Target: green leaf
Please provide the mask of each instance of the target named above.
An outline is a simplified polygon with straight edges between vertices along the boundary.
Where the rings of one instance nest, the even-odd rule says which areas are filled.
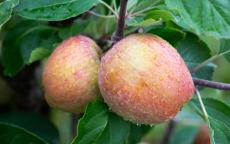
[[[210,124],[210,129],[208,130],[211,130],[211,140],[212,144],[229,144],[230,142],[230,127],[229,127],[224,123],[222,121],[211,118],[209,118]]]
[[[153,26],[158,26],[162,25],[162,20],[160,19],[161,20],[157,20],[150,18],[144,20],[143,18],[143,20],[136,18],[129,18],[127,22],[126,22],[128,26],[142,27]]]
[[[149,18],[155,19],[157,20],[161,19],[165,22],[170,21],[175,21],[176,19],[175,17],[170,11],[166,10],[153,10],[149,12],[148,12],[145,17],[146,19]]]
[[[95,5],[99,3],[99,1],[97,0],[57,0],[53,1],[49,0],[41,0],[37,1],[25,0],[21,0],[19,5],[16,9],[17,14],[25,18],[29,19],[38,20],[51,21],[55,21],[62,20],[77,16],[85,12],[91,8]]]
[[[130,11],[137,13],[147,12],[148,11],[154,9],[152,8],[156,8],[156,5],[160,3],[161,2],[163,1],[161,0],[143,0],[145,1],[141,0],[138,0],[138,2],[130,8]]]
[[[208,98],[204,98],[202,99],[208,114],[208,115],[217,120],[219,120],[223,122],[229,127],[230,127],[230,107],[224,103],[216,99]],[[198,101],[192,100],[192,102],[194,102],[197,106],[198,107],[200,108],[199,103]]]
[[[168,8],[173,11],[175,16],[179,19],[175,22],[179,25],[189,31],[194,33],[198,35],[207,35],[214,36],[220,38],[230,38],[230,2],[229,0],[165,0],[165,2]]]
[[[0,123],[0,138],[1,144],[48,144],[45,141],[33,134],[29,132],[24,129],[17,126],[5,123]]]
[[[78,133],[77,137],[73,140],[72,144],[121,144],[125,144],[128,140],[129,138],[130,142],[132,142],[140,140],[140,138],[148,129],[144,126],[134,134],[132,130],[136,130],[137,126],[127,121],[123,120],[123,118],[108,110],[108,108],[103,102],[99,101],[92,101],[94,102],[89,103],[87,107],[84,115],[80,120],[78,126]],[[137,136],[131,140],[130,136]]]
[[[0,30],[2,26],[2,25],[6,23],[10,18],[14,7],[17,5],[18,5],[19,1],[20,0],[7,0],[5,1],[0,3]]]
[[[194,125],[177,125],[172,135],[170,140],[170,144],[192,144],[197,133],[199,129],[199,127]]]
[[[226,144],[230,143],[230,107],[224,103],[216,99],[208,98],[203,98],[202,100],[205,106],[205,110],[206,109],[209,116],[209,127],[211,140],[213,144]],[[190,101],[190,106],[194,109],[195,109],[197,113],[201,116],[202,116],[201,108],[199,103],[198,100],[192,99],[194,100]]]
[[[136,144],[141,141],[141,139],[143,136],[144,135],[151,129],[151,127],[147,125],[139,125],[131,124],[130,132],[128,142],[130,144]]]
[[[56,143],[59,139],[58,131],[57,130],[54,126],[49,120],[38,113],[32,112],[14,112],[10,113],[2,114],[0,117],[0,122],[10,123],[21,127],[28,131],[32,132],[45,140],[50,143]]]
[[[153,29],[147,32],[155,34],[161,37],[167,41],[174,46],[176,46],[176,45],[179,41],[184,39],[185,37],[185,33],[182,31],[178,29],[171,27],[163,27],[165,28],[161,28]]]
[[[89,104],[88,105],[85,112],[84,116],[80,119],[78,126],[78,134],[77,136],[72,143],[73,144],[92,144],[94,141],[95,143],[96,138],[99,137],[105,128],[108,122],[108,109],[106,105],[102,102],[98,101],[94,101]]]
[[[181,55],[188,66],[191,71],[195,66],[196,66],[210,57],[211,57],[209,48],[208,48],[206,44],[200,40],[197,36],[193,35],[194,34],[187,33],[187,34],[184,40],[178,42],[176,46],[175,46],[180,54]],[[208,65],[206,66],[205,66],[195,73],[193,73],[193,76],[205,79],[211,79],[213,72],[214,65]]]
[[[30,64],[31,60],[31,53],[37,48],[44,48],[50,51],[51,53],[54,48],[53,44],[58,42],[60,41],[57,35],[53,34],[57,31],[57,29],[40,23],[38,26],[38,22],[37,22],[24,21],[14,26],[11,30],[7,31],[6,35],[4,38],[3,42],[2,57],[3,65],[5,69],[5,73],[8,75],[12,76],[16,74],[27,64]],[[48,55],[43,55],[43,56],[47,56]],[[40,58],[43,58],[41,55]]]
[[[101,137],[98,137],[95,143],[96,144],[125,144],[126,140],[128,137],[130,129],[130,123],[127,121],[125,121],[120,117],[113,113],[109,113],[109,120],[106,127],[100,136]]]
[[[221,39],[220,42],[220,49],[219,53],[225,54],[224,55],[224,56],[230,63],[230,39]]]

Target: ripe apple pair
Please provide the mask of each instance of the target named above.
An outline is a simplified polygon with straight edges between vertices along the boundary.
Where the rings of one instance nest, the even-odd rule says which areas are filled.
[[[143,124],[154,124],[163,122],[174,117],[180,109],[192,96],[194,92],[194,86],[191,75],[185,63],[176,50],[169,43],[157,36],[150,34],[134,34],[126,37],[117,43],[100,59],[101,50],[93,40],[81,35],[69,38],[60,44],[51,55],[45,67],[43,75],[43,83],[45,91],[45,97],[49,105],[69,112],[77,113],[83,110],[87,104],[93,99],[97,98],[101,93],[104,100],[112,110],[124,118],[133,122]]]

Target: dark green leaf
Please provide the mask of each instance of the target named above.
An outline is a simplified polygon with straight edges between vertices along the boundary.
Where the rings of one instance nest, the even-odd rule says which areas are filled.
[[[2,114],[0,117],[0,122],[10,123],[21,127],[28,131],[32,132],[38,136],[42,138],[48,142],[53,144],[58,142],[59,138],[58,132],[56,128],[54,126],[49,120],[38,113],[32,112],[11,112],[13,113]]]
[[[211,57],[209,47],[208,49],[207,45],[203,42],[196,36],[192,34],[188,33],[185,38],[185,39],[177,43],[176,47],[178,51],[188,66],[191,71],[195,66],[196,66],[210,57]],[[213,65],[207,65],[195,73],[193,73],[193,76],[205,79],[211,79],[213,71]]]
[[[175,16],[177,16],[178,20],[176,21],[178,25],[182,26],[185,29],[198,35],[210,35],[221,38],[230,38],[230,2],[229,0],[165,0],[165,2],[168,8],[174,12]]]
[[[149,131],[151,127],[146,125],[139,125],[131,124],[131,127],[128,142],[130,144],[137,144],[139,141],[140,143],[140,141],[144,134],[145,134]]]
[[[18,5],[19,1],[20,0],[7,0],[5,1],[0,3],[0,28],[1,30],[2,25],[7,22],[10,18],[14,7],[17,5]]]
[[[77,16],[85,12],[91,8],[95,5],[99,3],[98,0],[54,0],[56,1],[48,0],[41,0],[37,1],[25,0],[21,0],[20,3],[16,9],[17,14],[28,19],[40,20],[51,21],[55,21],[62,20]]]
[[[185,33],[182,31],[178,29],[171,27],[164,27],[166,28],[162,28],[154,29],[150,30],[149,32],[157,35],[161,37],[167,41],[174,46],[176,46],[177,43],[181,40],[185,38]]]
[[[60,41],[57,35],[54,34],[57,30],[54,28],[44,25],[44,24],[26,21],[24,21],[14,26],[14,28],[8,31],[5,36],[3,42],[2,57],[3,65],[5,69],[5,73],[8,75],[14,75],[22,69],[24,65],[34,61],[35,59],[31,60],[31,53],[37,48],[44,48],[52,52],[54,46],[53,44],[58,42]],[[43,56],[48,56],[46,55],[41,56],[40,54],[39,58],[43,58]],[[38,60],[38,56],[36,56],[36,60]]]
[[[22,128],[18,127],[14,125],[4,123],[0,123],[0,138],[1,144],[48,144],[45,141],[33,134],[29,132]]]

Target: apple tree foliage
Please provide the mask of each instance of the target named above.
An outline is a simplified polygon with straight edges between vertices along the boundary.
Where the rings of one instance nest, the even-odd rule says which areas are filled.
[[[22,70],[26,66],[38,61],[44,61],[61,41],[73,35],[82,34],[89,36],[98,42],[104,50],[108,49],[111,45],[110,39],[116,27],[120,6],[120,0],[0,0],[0,20],[1,62],[4,71],[4,75],[13,77]],[[224,57],[226,61],[230,62],[230,0],[128,0],[127,10],[125,34],[140,32],[156,34],[163,38],[173,45],[179,52],[185,61],[194,77],[211,80],[216,79],[215,73],[221,65],[217,60]],[[175,118],[177,124],[170,138],[169,143],[176,144],[192,144],[199,128],[198,123],[207,123],[209,127],[211,144],[230,144],[230,103],[229,99],[230,93],[226,93],[222,96],[223,92],[216,90],[209,91],[200,87],[198,93],[201,94],[205,109],[208,115],[204,115],[199,99],[194,95],[191,101],[185,105]],[[155,129],[158,125],[153,126],[139,125],[131,123],[118,116],[110,110],[106,104],[100,101],[94,101],[88,104],[84,114],[79,120],[76,126],[77,132],[76,137],[72,140],[72,144],[134,144],[140,142],[146,134]],[[59,138],[58,131],[52,123],[46,118],[37,113],[13,112],[5,115],[0,115],[0,143],[22,144],[29,143],[39,144],[52,143],[59,143]],[[206,64],[201,67],[196,71],[192,71],[206,60],[208,60]],[[228,74],[229,81],[225,81],[230,83],[230,74]],[[230,67],[225,69],[230,73]]]

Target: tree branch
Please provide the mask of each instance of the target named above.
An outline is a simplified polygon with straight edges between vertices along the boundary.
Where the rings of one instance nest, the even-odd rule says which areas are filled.
[[[223,83],[210,81],[209,80],[205,80],[197,78],[193,78],[193,81],[195,85],[199,86],[203,86],[222,90],[230,91],[230,84]]]
[[[117,27],[115,32],[112,37],[113,44],[114,43],[115,43],[123,38],[124,34],[125,21],[126,13],[126,9],[128,1],[129,0],[121,0],[120,9],[118,21]]]

